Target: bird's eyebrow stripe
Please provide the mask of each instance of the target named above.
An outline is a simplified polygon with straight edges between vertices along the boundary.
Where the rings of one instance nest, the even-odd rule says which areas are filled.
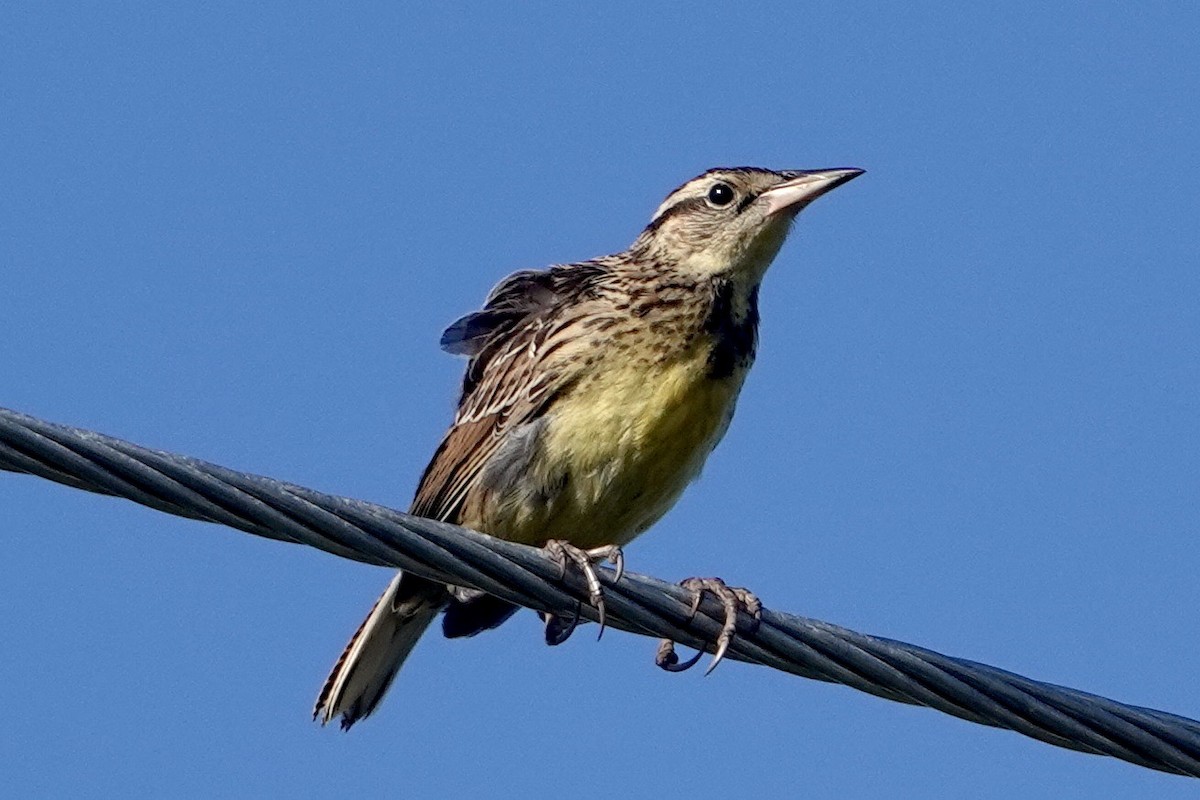
[[[649,223],[647,230],[655,230],[659,227],[670,217],[683,212],[706,206],[708,202],[702,197],[688,197],[667,208]]]

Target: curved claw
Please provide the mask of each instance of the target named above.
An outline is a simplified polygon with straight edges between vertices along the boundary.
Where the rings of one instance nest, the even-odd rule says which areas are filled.
[[[703,655],[703,651],[697,651],[695,655],[686,661],[681,662],[675,651],[673,642],[669,639],[661,639],[655,660],[656,665],[669,672],[683,672],[695,666]]]
[[[718,642],[718,647],[710,664],[704,673],[706,677],[712,673],[724,657],[730,640],[733,637],[726,638],[723,630]]]
[[[603,597],[602,595],[597,598],[595,604],[598,614],[598,630],[597,641],[600,641],[606,628],[606,612]]]
[[[615,570],[615,574],[613,579],[614,583],[620,581],[624,574],[625,568],[625,561],[623,552],[619,546],[613,546],[613,552],[608,559],[613,563]]]
[[[581,620],[580,609],[582,604],[577,604],[576,610],[568,623],[564,623],[562,617],[551,614],[544,614],[545,628],[544,635],[547,646],[559,646],[571,636]]]

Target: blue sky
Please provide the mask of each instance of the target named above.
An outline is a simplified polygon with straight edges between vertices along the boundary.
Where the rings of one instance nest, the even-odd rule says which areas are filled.
[[[611,4],[599,7],[358,4],[6,5],[0,25],[0,405],[237,467],[403,508],[451,413],[461,363],[437,350],[439,332],[507,272],[624,249],[668,190],[711,165],[863,166],[869,173],[808,209],[764,284],[761,351],[728,436],[677,508],[626,552],[631,569],[671,579],[713,574],[752,588],[770,605],[1135,703],[1200,717],[1198,572],[1200,568],[1200,199],[1199,12],[1182,4],[1094,4],[1069,10],[1028,3],[967,10],[959,4]],[[631,796],[1176,797],[1196,784],[833,687],[731,662],[706,679],[653,669],[653,641],[617,633],[546,649],[532,614],[469,642],[430,638],[419,647],[381,711],[347,736],[309,723],[310,702],[338,651],[387,580],[386,572],[23,477],[0,475],[5,564],[0,611],[0,779],[13,796]]]

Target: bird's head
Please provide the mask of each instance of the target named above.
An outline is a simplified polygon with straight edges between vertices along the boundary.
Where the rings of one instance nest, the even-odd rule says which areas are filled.
[[[630,250],[640,258],[696,275],[728,278],[756,285],[779,250],[798,212],[818,197],[860,175],[864,170],[849,168],[796,171],[775,171],[750,167],[712,169],[678,187],[666,197]]]

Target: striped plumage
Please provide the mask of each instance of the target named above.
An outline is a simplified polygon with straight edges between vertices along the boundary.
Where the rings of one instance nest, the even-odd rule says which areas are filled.
[[[671,192],[635,243],[625,252],[585,262],[514,273],[491,290],[483,309],[454,322],[441,338],[444,350],[469,357],[456,417],[423,474],[411,510],[415,514],[455,523],[532,546],[559,538],[581,548],[625,544],[655,522],[673,504],[725,432],[756,346],[758,284],[787,234],[795,214],[812,199],[859,174],[857,170],[779,173],[751,167],[709,171]],[[492,597],[450,588],[407,574],[398,574],[344,651],[318,698],[315,713],[324,723],[341,714],[343,728],[372,712],[420,635],[443,609],[446,635],[468,636],[501,623],[516,609]]]

